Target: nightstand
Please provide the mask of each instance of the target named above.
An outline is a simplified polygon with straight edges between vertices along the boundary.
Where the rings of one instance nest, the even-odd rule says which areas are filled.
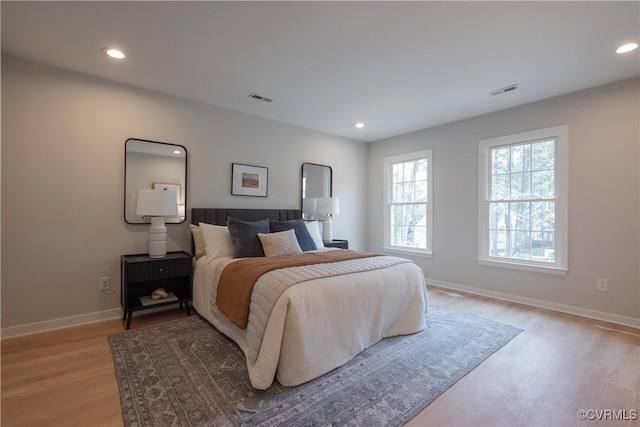
[[[148,254],[123,255],[120,257],[121,263],[121,302],[124,314],[122,319],[126,321],[126,329],[129,329],[133,312],[173,304],[185,305],[186,314],[190,316],[190,303],[192,299],[192,255],[179,250],[178,252],[168,252],[165,258],[150,258]],[[162,287],[169,294],[168,298],[154,300],[150,298],[154,290]]]
[[[324,246],[327,247],[337,248],[344,249],[348,249],[348,240],[341,240],[335,239],[331,241],[323,241]]]

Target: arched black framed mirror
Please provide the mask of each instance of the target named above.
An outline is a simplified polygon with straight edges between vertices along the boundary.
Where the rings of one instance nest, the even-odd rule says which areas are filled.
[[[185,221],[186,215],[187,193],[187,149],[181,145],[131,138],[125,141],[125,185],[124,218],[127,223],[134,224],[149,223],[151,219],[136,215],[136,208],[139,189],[164,189],[176,191],[178,209],[178,215],[173,217],[167,217],[164,223],[181,223]]]
[[[332,169],[330,166],[312,163],[303,163],[301,177],[301,206],[303,218],[307,220],[323,219],[324,215],[316,216],[313,204],[313,200],[322,197],[332,197]]]

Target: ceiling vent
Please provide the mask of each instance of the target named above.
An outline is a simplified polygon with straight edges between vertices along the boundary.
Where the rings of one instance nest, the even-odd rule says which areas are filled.
[[[273,100],[269,98],[259,95],[255,93],[251,93],[249,96],[251,98],[262,101],[267,102],[272,102]]]
[[[489,92],[488,91],[488,95],[495,96],[509,92],[513,91],[519,88],[519,84],[513,84],[508,86]]]

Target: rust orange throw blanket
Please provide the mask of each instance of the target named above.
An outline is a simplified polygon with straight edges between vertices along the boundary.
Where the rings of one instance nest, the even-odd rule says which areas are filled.
[[[343,261],[374,256],[378,256],[378,254],[348,250],[335,250],[323,252],[310,252],[297,255],[251,258],[241,259],[231,263],[225,267],[221,274],[217,290],[216,305],[238,327],[246,329],[248,321],[251,296],[254,285],[261,276],[270,271],[284,268]]]

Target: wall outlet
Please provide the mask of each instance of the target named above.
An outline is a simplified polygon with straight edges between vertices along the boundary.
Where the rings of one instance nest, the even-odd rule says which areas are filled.
[[[596,282],[596,290],[603,292],[607,292],[608,290],[608,283],[607,279],[603,278],[598,278]]]
[[[99,290],[101,291],[105,291],[110,289],[110,278],[108,277],[103,277],[99,278]]]

